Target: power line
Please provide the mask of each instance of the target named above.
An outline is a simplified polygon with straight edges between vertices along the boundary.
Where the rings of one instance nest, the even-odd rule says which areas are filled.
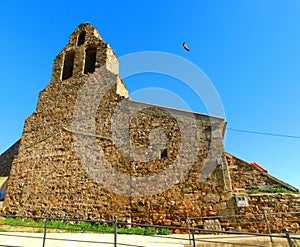
[[[277,137],[291,138],[300,139],[300,136],[291,135],[281,134],[273,133],[263,132],[247,130],[244,130],[232,128],[225,128],[228,130],[239,132],[247,133],[250,134],[265,135]]]

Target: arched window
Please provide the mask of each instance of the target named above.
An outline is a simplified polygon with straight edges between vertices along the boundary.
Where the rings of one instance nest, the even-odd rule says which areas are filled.
[[[67,53],[66,52],[64,59],[64,64],[63,69],[62,80],[68,79],[68,78],[72,77],[72,75],[74,64],[75,53],[72,51]]]
[[[83,31],[79,34],[78,39],[77,46],[79,46],[83,44],[84,44],[85,40],[86,33],[87,32]]]
[[[85,54],[85,59],[84,74],[93,73],[95,71],[96,55],[96,48],[94,47],[90,47],[86,49]]]
[[[168,149],[166,148],[162,150],[161,149],[160,157],[161,159],[166,158],[168,158]]]

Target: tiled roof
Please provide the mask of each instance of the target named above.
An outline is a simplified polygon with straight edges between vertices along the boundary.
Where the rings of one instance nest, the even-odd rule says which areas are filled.
[[[250,162],[249,164],[253,166],[263,172],[266,172],[267,174],[267,170],[265,169],[255,162]]]

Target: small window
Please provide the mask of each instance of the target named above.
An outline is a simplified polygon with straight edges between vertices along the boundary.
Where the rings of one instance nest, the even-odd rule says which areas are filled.
[[[168,149],[164,149],[162,150],[161,151],[160,158],[163,159],[164,158],[168,158]]]
[[[79,46],[83,44],[84,44],[85,40],[86,32],[84,31],[80,33],[78,37],[78,40],[77,45]]]
[[[75,53],[74,52],[70,52],[66,54],[65,53],[64,64],[63,69],[62,80],[68,79],[68,78],[72,77],[73,70],[74,64]]]
[[[93,48],[87,48],[85,54],[85,61],[84,74],[93,73],[95,71],[96,55],[96,48],[92,47]]]

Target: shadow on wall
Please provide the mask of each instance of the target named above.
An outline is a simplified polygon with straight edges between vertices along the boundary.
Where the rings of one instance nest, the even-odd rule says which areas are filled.
[[[0,156],[0,177],[8,177],[10,176],[10,172],[13,160],[18,155],[20,143],[20,140],[19,140],[15,143],[8,149],[3,153]]]
[[[6,195],[6,182],[3,186],[3,187],[0,191],[0,201],[4,201],[4,199]]]
[[[0,177],[0,201],[4,201],[4,199],[6,195],[6,184],[8,177]]]

